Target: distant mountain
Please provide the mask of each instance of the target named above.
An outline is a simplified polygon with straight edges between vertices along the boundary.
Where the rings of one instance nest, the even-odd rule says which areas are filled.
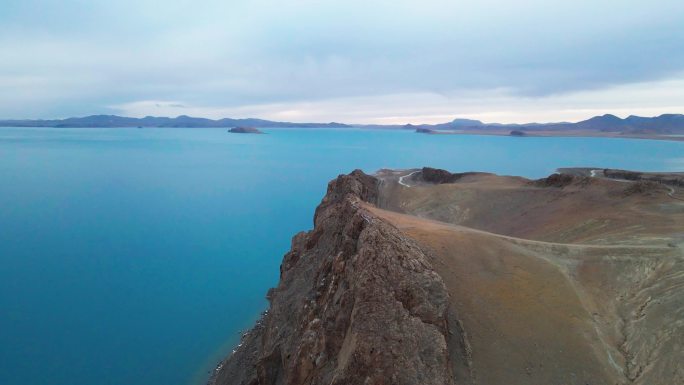
[[[605,132],[617,132],[629,134],[677,134],[684,133],[684,115],[678,114],[665,114],[655,117],[644,117],[632,116],[622,119],[614,115],[606,114],[601,116],[597,116],[580,122],[548,125],[541,128],[548,130],[583,130]],[[532,130],[535,128],[530,128],[526,127],[526,129]]]
[[[476,120],[459,118],[449,122],[438,124],[373,125],[330,123],[303,123],[281,122],[250,118],[244,119],[235,119],[227,118],[216,120],[192,117],[182,115],[175,118],[149,116],[142,118],[134,118],[111,115],[97,115],[56,120],[0,120],[0,127],[159,127],[184,127],[188,128],[219,127],[227,128],[242,126],[260,128],[286,128],[290,127],[313,128],[343,128],[354,127],[358,128],[423,130],[515,130],[520,132],[549,131],[586,131],[640,135],[657,134],[661,135],[676,134],[684,134],[684,114],[665,114],[655,117],[630,116],[624,119],[610,114],[606,114],[575,123],[536,123],[514,124],[486,123]]]
[[[514,129],[521,132],[530,131],[591,131],[611,133],[638,134],[684,134],[684,114],[665,114],[655,117],[646,117],[630,116],[624,119],[610,114],[606,114],[575,123],[537,123],[515,124],[485,123],[476,120],[472,121],[465,119],[457,119],[451,122],[432,125],[415,125],[405,128],[414,129],[419,128],[437,130],[473,130]]]
[[[482,126],[485,124],[484,123],[478,120],[466,119],[459,118],[461,119],[454,119],[450,124],[451,126],[456,127],[471,127]]]
[[[249,118],[245,119],[233,119],[227,118],[216,120],[192,117],[182,115],[175,118],[149,116],[142,118],[134,118],[111,115],[94,115],[85,117],[77,117],[58,120],[0,120],[0,126],[5,127],[63,127],[86,128],[91,127],[95,128],[110,127],[174,127],[195,128],[218,127],[226,128],[240,126],[245,126],[263,128],[280,127],[285,128],[292,127],[315,128],[339,128],[351,126],[339,123],[302,123],[280,122]]]

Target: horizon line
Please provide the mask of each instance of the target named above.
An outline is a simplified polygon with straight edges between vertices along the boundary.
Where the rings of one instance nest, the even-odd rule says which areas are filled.
[[[258,120],[278,123],[301,124],[338,124],[352,126],[427,126],[450,123],[456,120],[471,120],[475,122],[479,122],[483,125],[516,125],[520,126],[540,124],[572,124],[582,122],[593,118],[611,116],[624,120],[630,117],[651,118],[656,118],[671,115],[684,115],[681,113],[664,113],[653,116],[641,116],[632,114],[622,117],[618,114],[604,113],[606,114],[593,115],[583,119],[575,121],[549,121],[545,122],[537,121],[523,123],[503,122],[487,122],[477,119],[465,117],[456,117],[450,120],[439,123],[395,123],[391,124],[371,123],[346,123],[332,120],[327,122],[315,121],[295,121],[273,120],[255,117],[238,118],[234,117],[224,117],[215,119],[201,116],[192,116],[183,114],[175,116],[163,116],[147,115],[143,117],[130,116],[111,114],[95,114],[79,116],[72,116],[64,118],[17,118],[9,119],[1,118],[0,122],[17,121],[17,122],[36,121],[59,121],[73,119],[83,119],[93,117],[114,117],[132,119],[161,118],[162,119],[177,119],[182,118],[203,119],[215,122],[223,120]]]

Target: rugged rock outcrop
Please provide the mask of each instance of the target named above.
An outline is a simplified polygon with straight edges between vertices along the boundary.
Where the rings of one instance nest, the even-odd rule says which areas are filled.
[[[585,185],[591,182],[591,178],[583,176],[579,176],[563,173],[554,173],[547,177],[536,180],[531,183],[538,187],[553,187],[562,188],[567,186],[573,184]]]
[[[422,180],[428,183],[438,184],[453,183],[457,181],[465,176],[471,175],[475,175],[479,174],[474,172],[458,173],[452,173],[446,170],[427,167],[423,167],[420,173],[420,176]]]
[[[449,333],[447,317],[448,295],[443,281],[433,269],[424,250],[394,227],[365,208],[364,202],[374,202],[378,196],[377,179],[357,170],[349,175],[342,175],[329,184],[327,194],[316,211],[313,230],[297,234],[292,241],[292,247],[282,260],[280,285],[268,292],[270,307],[257,326],[244,337],[240,347],[215,370],[210,385],[247,384],[253,385],[348,384],[388,385],[393,384],[453,384],[447,339]]]
[[[684,309],[684,212],[678,188],[647,180],[641,172],[636,182],[604,178],[602,170],[580,169],[534,181],[523,178],[482,173],[454,174],[441,169],[382,170],[374,178],[358,170],[333,180],[315,214],[313,231],[297,234],[282,262],[280,284],[269,292],[270,308],[232,355],[217,368],[210,384],[276,385],[359,384],[369,385],[460,384],[670,385],[683,383]],[[658,173],[658,178],[679,178],[679,174]]]

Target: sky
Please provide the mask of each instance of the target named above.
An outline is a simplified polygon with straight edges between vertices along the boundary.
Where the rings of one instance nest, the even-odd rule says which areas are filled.
[[[473,118],[489,122],[576,121],[600,114],[656,116],[662,113],[684,113],[684,0],[565,0],[488,0],[472,1],[450,0],[219,0],[105,0],[0,0],[0,118],[60,118],[98,114],[114,114],[139,117],[152,116],[252,117],[298,122],[391,123],[437,123],[459,118]]]

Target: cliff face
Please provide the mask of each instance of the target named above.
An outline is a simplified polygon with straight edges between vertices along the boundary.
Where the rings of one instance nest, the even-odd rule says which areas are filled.
[[[316,211],[313,231],[297,234],[292,241],[292,248],[282,259],[280,284],[269,292],[270,308],[256,327],[246,335],[235,353],[218,367],[210,383],[215,385],[234,384],[269,385],[326,384],[452,384],[453,377],[447,342],[450,338],[447,315],[448,295],[443,279],[434,271],[424,251],[412,240],[364,207],[364,202],[375,202],[378,197],[378,180],[357,170],[330,182],[327,194]]]
[[[281,265],[281,279],[278,287],[269,291],[270,309],[234,352],[215,372],[211,384],[289,385],[310,384],[464,384],[670,385],[684,383],[684,257],[684,209],[678,185],[667,182],[682,177],[678,174],[657,174],[658,182],[624,171],[613,181],[604,171],[589,169],[571,175],[557,174],[535,181],[522,178],[481,173],[455,173],[427,168],[420,170],[381,170],[375,178],[358,171],[334,179],[315,214],[313,231],[297,234]]]

